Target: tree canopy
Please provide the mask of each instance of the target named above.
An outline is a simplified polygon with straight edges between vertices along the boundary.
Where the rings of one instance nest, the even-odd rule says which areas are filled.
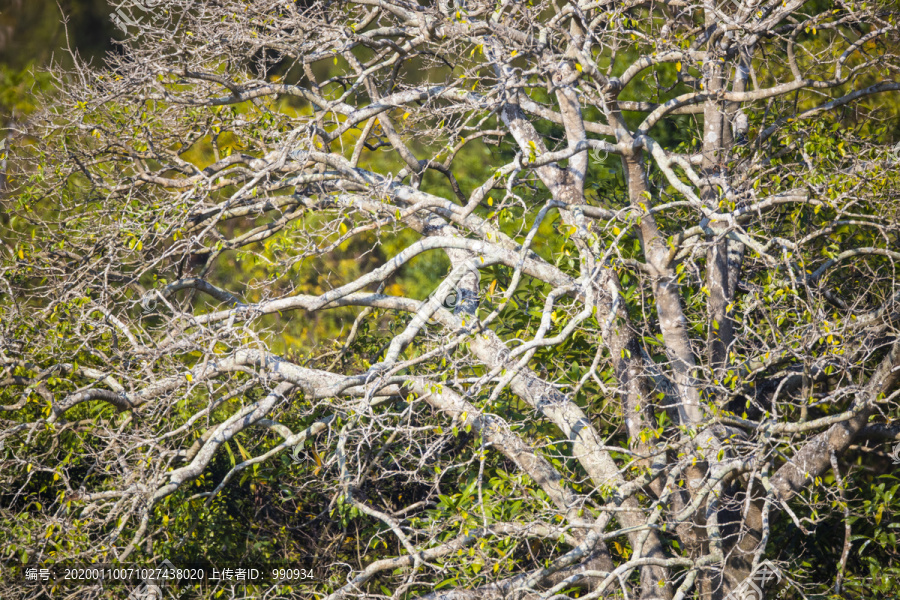
[[[0,272],[0,562],[18,578],[25,566],[72,562],[293,565],[316,571],[309,581],[270,577],[251,586],[253,597],[500,599],[632,598],[642,600],[895,597],[900,591],[892,513],[900,510],[892,448],[900,438],[900,216],[897,133],[898,30],[894,5],[833,0],[605,1],[500,0],[188,1],[127,3],[116,9],[123,37],[102,66],[57,67],[42,111],[9,137]],[[53,597],[48,587],[0,576],[0,596]],[[214,598],[232,583],[210,583],[194,593]],[[106,597],[100,584],[79,586],[81,596]]]

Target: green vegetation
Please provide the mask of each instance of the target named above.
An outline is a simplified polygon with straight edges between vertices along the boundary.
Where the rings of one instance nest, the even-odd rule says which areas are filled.
[[[228,1],[138,10],[142,30],[91,29],[101,3],[72,3],[71,40],[86,55],[99,57],[109,36],[124,42],[103,67],[47,66],[62,36],[49,3],[18,4],[1,21],[0,112],[12,139],[0,232],[0,598],[61,597],[68,591],[21,584],[25,567],[92,562],[312,568],[312,581],[255,583],[242,590],[249,597],[447,599],[526,597],[731,600],[768,559],[784,576],[766,591],[789,600],[859,600],[900,595],[894,515],[900,514],[898,470],[889,453],[900,438],[900,249],[897,26],[893,7],[831,2],[771,3],[754,16],[747,3],[715,5],[498,2],[343,3]],[[231,597],[238,592],[219,584],[180,587],[186,597]],[[84,585],[82,597],[130,593],[131,583],[118,588]]]

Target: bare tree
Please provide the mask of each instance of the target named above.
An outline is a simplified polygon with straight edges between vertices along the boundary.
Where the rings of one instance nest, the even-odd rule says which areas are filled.
[[[885,440],[899,440],[900,209],[896,153],[890,150],[898,75],[896,14],[885,5],[839,1],[767,0],[637,2],[517,0],[446,2],[399,0],[181,2],[132,8],[128,38],[106,67],[61,73],[54,104],[14,146],[6,210],[3,305],[2,558],[139,560],[184,544],[228,489],[281,464],[285,493],[265,487],[267,507],[298,493],[316,505],[308,551],[347,564],[316,583],[321,597],[724,599],[773,596],[777,578],[788,597],[842,592],[854,550],[853,477],[866,468],[883,468]],[[779,552],[788,533],[811,536],[822,523],[842,524],[827,580],[811,576],[798,557]],[[197,518],[174,537],[167,519],[174,499]],[[427,261],[436,276],[422,293],[412,282]],[[343,326],[336,343],[298,341]],[[224,471],[213,465],[240,450]]]

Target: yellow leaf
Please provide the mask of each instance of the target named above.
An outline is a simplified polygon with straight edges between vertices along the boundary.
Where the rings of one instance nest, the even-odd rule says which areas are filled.
[[[248,453],[245,449],[240,442],[235,439],[235,442],[241,455],[244,460],[249,460],[250,458],[249,454]]]
[[[579,64],[581,63],[576,62],[575,65],[575,69],[576,67],[577,71],[581,72],[583,71],[583,67]]]
[[[514,57],[518,54],[517,50],[514,50],[511,52],[511,56]]]
[[[682,68],[682,63],[679,61],[677,61],[675,67],[676,65],[676,70],[679,72],[681,72]]]
[[[191,373],[186,373],[185,376],[186,379],[189,383],[193,381],[193,377]]]

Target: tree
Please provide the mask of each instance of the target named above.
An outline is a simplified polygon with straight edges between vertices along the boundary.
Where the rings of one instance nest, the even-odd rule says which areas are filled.
[[[408,1],[281,2],[221,0],[133,6],[128,37],[104,67],[59,72],[55,103],[12,145],[3,272],[2,560],[152,560],[191,556],[316,562],[320,598],[540,598],[868,598],[900,591],[888,515],[897,509],[885,449],[899,438],[900,208],[896,153],[897,27],[892,6],[818,0],[688,2]],[[38,593],[7,585],[5,595]]]

